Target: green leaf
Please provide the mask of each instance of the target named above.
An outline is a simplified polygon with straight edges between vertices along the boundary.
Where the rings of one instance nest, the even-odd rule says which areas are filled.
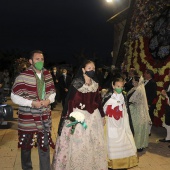
[[[73,122],[77,120],[75,118],[71,116],[70,118],[69,116],[69,120]]]

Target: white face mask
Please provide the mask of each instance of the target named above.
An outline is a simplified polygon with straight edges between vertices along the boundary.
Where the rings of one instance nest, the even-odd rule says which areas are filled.
[[[56,71],[58,70],[53,70],[54,73],[58,72]]]
[[[65,73],[61,73],[65,76],[67,74]]]

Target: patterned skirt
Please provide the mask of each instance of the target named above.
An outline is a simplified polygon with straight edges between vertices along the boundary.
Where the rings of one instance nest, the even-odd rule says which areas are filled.
[[[81,124],[77,124],[75,128],[75,130],[73,134],[70,133],[71,129],[71,127],[65,127],[71,122],[67,119],[64,126],[62,130],[61,136],[58,136],[57,139],[55,151],[53,158],[53,161],[52,166],[53,170],[106,170],[108,169],[107,160],[107,155],[105,143],[104,139],[104,135],[103,124],[101,116],[97,108],[92,114],[91,114],[86,111],[77,109],[75,110],[83,113],[85,117],[85,121],[87,125],[87,129],[84,128]]]

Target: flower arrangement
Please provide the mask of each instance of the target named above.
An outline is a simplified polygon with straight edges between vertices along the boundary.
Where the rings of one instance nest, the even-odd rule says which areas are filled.
[[[163,98],[160,94],[160,92],[163,88],[163,84],[168,81],[168,73],[170,65],[170,58],[167,59],[162,61],[162,60],[156,61],[158,60],[153,59],[153,58],[149,50],[149,39],[145,37],[139,37],[139,39],[131,42],[132,43],[129,43],[127,59],[127,71],[129,71],[131,67],[133,67],[137,70],[139,75],[142,75],[147,68],[153,71],[155,75],[155,79],[157,84],[157,99],[155,100],[156,106],[156,108],[154,112],[155,118],[154,124],[158,126],[161,126],[163,120],[164,123],[164,103],[165,103]]]
[[[72,127],[71,130],[71,134],[74,134],[75,128],[78,123],[80,123],[84,128],[85,130],[87,128],[87,124],[85,122],[85,115],[84,117],[83,113],[75,111],[75,112],[70,113],[69,119],[72,123],[69,124],[65,127]]]
[[[162,37],[159,35],[163,28],[165,30],[163,35],[165,36],[164,41],[168,38],[166,31],[166,27],[169,23],[167,19],[168,16],[166,11],[169,11],[170,4],[168,0],[152,1],[154,0],[145,0],[145,3],[143,3],[143,0],[137,0],[135,3],[134,11],[133,11],[130,23],[130,27],[127,35],[127,39],[124,44],[125,48],[125,63],[124,68],[126,68],[126,71],[129,71],[131,67],[135,68],[140,76],[148,69],[152,70],[154,73],[155,80],[157,84],[157,97],[154,102],[156,104],[156,108],[154,111],[155,118],[154,121],[154,125],[161,126],[164,121],[165,105],[165,100],[160,93],[163,88],[164,84],[169,80],[167,75],[169,71],[170,65],[170,56],[168,52],[170,51],[170,47],[165,44],[166,48],[162,47],[162,43],[157,42],[158,38],[162,40]],[[162,23],[162,19],[166,21],[166,25],[163,21]],[[153,39],[156,35],[157,39]]]

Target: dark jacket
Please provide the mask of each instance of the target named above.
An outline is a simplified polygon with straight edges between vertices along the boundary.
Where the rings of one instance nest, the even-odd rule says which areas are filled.
[[[125,91],[127,92],[131,90],[131,88],[133,88],[134,87],[132,82],[133,78],[128,78],[126,81],[125,85],[124,86]]]
[[[156,82],[152,79],[149,80],[149,81],[145,86],[146,95],[149,107],[150,106],[153,104],[154,104],[154,100],[157,96],[157,87]]]
[[[165,110],[165,124],[169,126],[170,126],[170,106],[167,104],[166,103]],[[167,95],[170,101],[170,91],[167,91],[169,86],[170,86],[170,80],[168,83],[167,81],[164,85],[164,89],[166,90]]]
[[[59,84],[61,95],[65,95],[66,94],[65,89],[66,87],[68,90],[71,84],[72,79],[71,76],[67,75],[66,76],[66,81],[63,75],[61,76],[60,76],[59,80]]]

